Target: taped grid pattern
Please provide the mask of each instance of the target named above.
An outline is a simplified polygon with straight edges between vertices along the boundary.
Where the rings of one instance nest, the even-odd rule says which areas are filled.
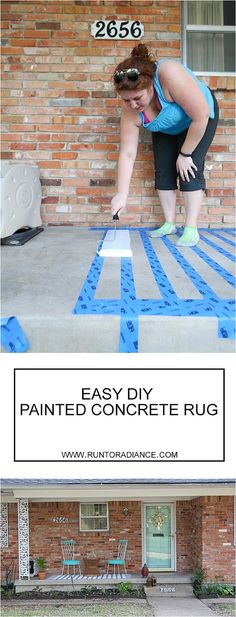
[[[210,316],[218,318],[218,337],[233,339],[235,335],[235,328],[234,315],[235,301],[231,299],[221,299],[207,283],[181,252],[167,237],[159,239],[163,243],[187,276],[195,286],[202,297],[198,300],[192,299],[183,300],[178,297],[163,268],[148,236],[145,229],[133,228],[139,232],[156,284],[160,291],[162,298],[157,300],[149,299],[137,299],[131,258],[121,258],[121,294],[119,300],[108,299],[102,300],[94,298],[105,259],[96,254],[73,311],[74,314],[99,314],[120,315],[120,341],[119,352],[138,353],[138,318],[143,315],[183,316],[202,317]],[[209,266],[231,285],[235,286],[235,277],[197,246],[191,249]],[[201,233],[201,239],[228,259],[235,262],[235,256]],[[226,240],[219,232],[223,230],[214,230],[214,235]],[[228,234],[233,238],[233,230],[225,230]],[[202,230],[209,234],[212,230]],[[229,239],[230,245],[234,245]]]
[[[235,230],[233,229],[224,229],[224,233],[226,233],[226,234],[234,237],[235,239]]]
[[[228,252],[217,244],[212,241],[208,238],[206,237],[202,234],[200,234],[200,239],[202,240],[211,247],[218,251],[218,252],[222,254],[229,259],[234,262],[235,262],[235,256]]]

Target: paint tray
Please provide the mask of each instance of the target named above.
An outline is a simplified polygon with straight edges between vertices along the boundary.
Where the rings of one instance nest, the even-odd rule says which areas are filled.
[[[100,250],[98,250],[98,255],[101,257],[132,257],[132,252],[130,244],[130,234],[128,230],[120,230],[116,231],[112,230],[109,230],[106,235]]]

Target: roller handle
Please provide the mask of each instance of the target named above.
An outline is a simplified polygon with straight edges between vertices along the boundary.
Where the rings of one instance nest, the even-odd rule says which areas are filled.
[[[119,220],[118,212],[114,214],[113,219],[114,220]]]

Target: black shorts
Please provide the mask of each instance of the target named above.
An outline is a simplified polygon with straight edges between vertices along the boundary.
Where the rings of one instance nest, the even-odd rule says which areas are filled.
[[[219,117],[219,110],[217,100],[212,92],[214,103],[215,119],[209,119],[204,135],[192,154],[192,159],[197,168],[197,171],[194,170],[195,178],[190,175],[190,182],[182,180],[181,176],[177,173],[176,166],[176,161],[186,137],[187,129],[177,135],[170,135],[160,132],[152,132],[155,170],[155,188],[162,190],[174,190],[178,187],[180,191],[194,191],[202,189],[205,190],[204,166],[205,162],[205,157],[214,137]]]

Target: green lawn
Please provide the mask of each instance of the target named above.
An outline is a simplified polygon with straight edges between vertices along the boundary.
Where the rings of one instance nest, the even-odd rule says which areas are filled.
[[[137,601],[110,601],[88,600],[74,604],[66,603],[61,603],[59,599],[52,604],[40,604],[40,602],[29,606],[25,603],[21,605],[21,603],[10,606],[2,606],[1,613],[2,617],[79,617],[77,616],[86,617],[153,617],[152,611],[145,600]]]

